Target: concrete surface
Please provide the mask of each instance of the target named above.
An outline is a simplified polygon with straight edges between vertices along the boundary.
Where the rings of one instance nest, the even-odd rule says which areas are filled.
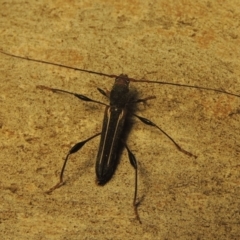
[[[0,120],[0,162],[1,166],[0,189],[0,239],[189,239],[240,239],[240,149],[239,110],[240,98],[212,92],[153,84],[131,83],[131,87],[138,90],[140,98],[155,95],[158,99],[149,101],[146,106],[140,104],[138,114],[150,119],[161,127],[185,149],[198,156],[196,160],[179,152],[171,142],[157,130],[136,120],[128,138],[128,145],[139,161],[139,197],[145,196],[139,208],[142,225],[135,220],[132,205],[134,174],[125,150],[118,168],[112,180],[102,188],[95,184],[95,161],[99,138],[90,142],[79,152],[70,157],[65,174],[66,185],[49,195],[44,193],[57,182],[64,157],[73,144],[89,137],[100,130],[104,107],[83,102],[69,96],[36,89],[37,84],[81,93],[98,100],[107,102],[95,88],[111,89],[112,79],[18,59],[0,54],[0,99],[1,103]],[[6,52],[111,74],[126,73],[131,77],[204,86],[221,89],[240,94],[240,40],[240,4],[238,0],[189,1],[123,1],[119,2],[103,0],[81,1],[29,1],[0,1],[0,49]]]

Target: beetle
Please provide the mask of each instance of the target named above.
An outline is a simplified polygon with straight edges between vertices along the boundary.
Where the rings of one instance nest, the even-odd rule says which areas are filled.
[[[66,68],[112,78],[116,79],[109,94],[98,87],[98,91],[109,99],[110,103],[109,105],[93,99],[81,94],[75,93],[60,89],[47,87],[40,85],[36,88],[43,90],[48,90],[54,92],[60,92],[72,95],[83,101],[98,103],[105,106],[104,118],[101,132],[94,135],[83,141],[76,143],[69,151],[64,161],[60,175],[60,179],[58,183],[48,190],[47,193],[50,193],[64,184],[63,176],[66,165],[70,155],[78,151],[88,142],[97,136],[101,135],[95,168],[97,182],[100,186],[106,184],[112,177],[115,172],[118,163],[120,144],[127,149],[129,160],[135,171],[135,177],[133,205],[136,217],[141,224],[141,221],[137,210],[140,203],[137,199],[137,195],[138,177],[137,173],[138,169],[136,158],[127,145],[124,140],[123,133],[126,117],[129,113],[138,118],[143,123],[154,127],[161,131],[166,136],[171,140],[178,150],[191,157],[197,158],[197,156],[182,148],[174,139],[158,126],[156,124],[149,120],[129,111],[131,105],[150,100],[155,98],[155,96],[149,96],[143,99],[136,99],[133,93],[129,89],[130,82],[143,82],[159,84],[172,85],[182,87],[193,88],[226,94],[237,97],[240,97],[240,95],[217,89],[191,85],[182,84],[148,80],[138,80],[123,74],[119,75],[112,75],[64,65],[20,56],[0,51],[0,53],[13,57],[22,59]]]

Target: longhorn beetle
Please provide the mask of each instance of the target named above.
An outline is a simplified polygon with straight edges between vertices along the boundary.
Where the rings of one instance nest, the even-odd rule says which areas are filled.
[[[222,93],[238,97],[240,97],[240,95],[228,92],[223,90],[199,86],[182,84],[148,80],[139,80],[132,78],[130,78],[126,75],[122,74],[118,76],[83,69],[45,61],[19,56],[1,51],[0,53],[17,58],[51,65],[70,69],[111,78],[116,78],[110,93],[106,92],[99,88],[97,88],[100,93],[109,98],[110,104],[108,105],[99,101],[94,100],[84,95],[79,94],[60,89],[52,88],[40,85],[36,87],[39,89],[69,94],[74,96],[83,101],[94,102],[105,106],[105,110],[102,128],[101,132],[94,135],[83,141],[77,143],[69,150],[62,167],[58,183],[46,192],[50,193],[64,184],[63,177],[64,172],[69,156],[82,148],[87,142],[100,135],[101,135],[100,143],[97,156],[95,169],[96,173],[97,182],[100,186],[106,184],[112,177],[116,169],[118,162],[118,157],[119,145],[121,144],[127,149],[129,160],[135,171],[135,179],[133,203],[134,210],[137,220],[141,223],[137,208],[140,202],[137,198],[138,177],[137,172],[138,168],[136,158],[127,145],[122,137],[126,116],[129,112],[129,106],[155,98],[153,95],[142,99],[135,99],[129,88],[129,82],[143,82],[168,85],[176,86],[199,89]],[[168,135],[167,133],[154,123],[148,119],[137,115],[134,113],[130,113],[145,124],[155,127],[171,140],[178,150],[191,157],[197,158],[197,156],[185,150]]]

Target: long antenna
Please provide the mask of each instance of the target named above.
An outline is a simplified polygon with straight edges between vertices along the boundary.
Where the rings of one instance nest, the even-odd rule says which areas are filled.
[[[35,62],[42,63],[65,68],[88,73],[97,75],[104,76],[110,78],[116,78],[120,76],[112,74],[107,74],[99,72],[88,70],[83,69],[75,67],[73,67],[57,63],[54,63],[42,60],[30,58],[28,57],[24,57],[8,53],[4,52],[1,49],[0,52],[1,53],[8,56],[10,56],[16,58],[27,60]],[[196,85],[189,85],[176,83],[157,81],[152,80],[148,80],[142,79],[144,80],[139,80],[132,78],[124,77],[122,78],[126,78],[133,82],[139,82],[139,83],[143,82],[148,83],[152,83],[166,85],[182,87],[199,89],[200,90],[204,90],[211,91],[215,92],[222,93],[233,96],[238,97],[240,97],[240,95],[234,93],[228,92],[224,90],[211,88],[198,86]]]

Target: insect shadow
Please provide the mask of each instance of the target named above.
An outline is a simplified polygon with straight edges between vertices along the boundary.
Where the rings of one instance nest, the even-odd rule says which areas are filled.
[[[143,82],[156,84],[169,85],[173,86],[191,88],[209,91],[216,92],[233,96],[240,97],[240,95],[232,93],[219,89],[210,88],[199,86],[174,83],[148,80],[139,80],[131,78],[124,74],[116,75],[107,74],[64,65],[26,57],[19,56],[1,51],[0,53],[13,57],[40,63],[48,64],[59,67],[62,67],[74,70],[116,79],[110,92],[106,92],[99,88],[97,88],[100,93],[109,99],[109,105],[93,99],[81,94],[55,88],[51,88],[46,86],[38,85],[37,88],[43,90],[48,90],[57,93],[63,93],[71,95],[83,101],[104,105],[105,109],[102,127],[102,131],[84,140],[77,143],[70,149],[65,158],[59,177],[59,182],[47,191],[47,194],[64,185],[64,171],[70,155],[78,151],[88,142],[101,134],[95,168],[97,184],[102,185],[106,184],[112,177],[118,165],[121,153],[124,148],[127,150],[129,161],[135,171],[134,193],[133,200],[133,206],[135,214],[137,220],[141,223],[138,211],[138,207],[144,197],[139,198],[137,193],[138,189],[138,166],[136,158],[126,143],[127,135],[123,128],[131,129],[131,124],[127,124],[126,118],[135,117],[143,123],[156,128],[170,140],[176,147],[180,151],[190,157],[198,158],[197,156],[184,149],[166,132],[150,120],[136,114],[135,113],[137,103],[144,103],[155,98],[155,96],[149,96],[145,98],[137,98],[136,92],[129,91],[129,86],[130,82]]]

